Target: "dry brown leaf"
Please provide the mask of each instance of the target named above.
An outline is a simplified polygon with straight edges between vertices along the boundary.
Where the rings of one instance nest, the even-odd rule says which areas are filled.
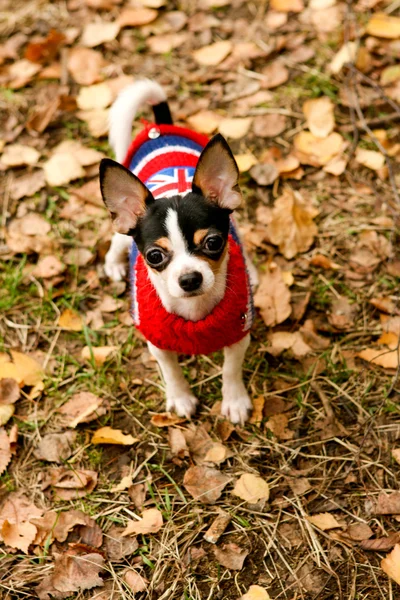
[[[109,560],[114,561],[119,561],[123,558],[132,555],[138,548],[138,543],[135,537],[123,537],[122,535],[125,528],[112,525],[105,535],[105,547]]]
[[[73,554],[73,548],[65,553],[58,556],[55,560],[54,571],[52,575],[52,583],[56,590],[63,592],[77,592],[80,590],[90,589],[97,586],[103,586],[103,581],[99,574],[105,567],[105,562],[103,557],[97,553],[93,553],[78,555]]]
[[[288,440],[293,439],[294,435],[294,431],[290,430],[288,427],[289,418],[284,414],[278,414],[270,416],[266,424],[267,428],[280,440]]]
[[[187,37],[187,33],[185,32],[183,33],[169,33],[169,34],[153,36],[147,39],[146,43],[152,53],[157,54],[163,54],[167,53],[176,48],[180,47],[186,41]]]
[[[83,167],[93,165],[99,163],[105,155],[101,152],[94,149],[83,146],[80,142],[73,140],[64,140],[53,149],[53,154],[72,154],[76,157],[78,161]]]
[[[338,74],[346,63],[352,63],[356,61],[358,49],[358,43],[350,41],[345,43],[341,48],[335,55],[328,67],[329,71],[334,74]]]
[[[289,72],[285,65],[279,60],[275,60],[262,70],[263,79],[261,81],[263,88],[272,89],[281,85],[286,82],[289,78]]]
[[[82,469],[71,470],[70,468],[59,467],[49,470],[49,480],[45,483],[52,486],[55,498],[62,500],[70,500],[84,497],[92,492],[95,488],[97,484],[98,474],[94,471]]]
[[[266,138],[270,138],[275,137],[281,134],[287,127],[287,119],[284,115],[276,114],[268,114],[266,115],[260,115],[255,117],[253,124],[253,129],[254,133],[257,137]]]
[[[81,316],[77,313],[71,309],[65,309],[61,314],[58,319],[58,323],[57,324],[61,329],[69,331],[83,331],[83,321]]]
[[[400,535],[397,531],[396,533],[392,533],[388,536],[380,538],[374,539],[365,539],[361,540],[360,545],[361,548],[368,551],[387,552],[394,548],[394,546],[400,542]]]
[[[292,12],[299,13],[303,11],[304,5],[302,0],[270,0],[270,8],[273,10],[285,13]]]
[[[263,186],[271,185],[279,177],[279,172],[277,166],[273,163],[263,163],[261,164],[257,164],[250,168],[250,173],[251,177],[255,180],[258,185]]]
[[[228,138],[237,139],[244,137],[248,132],[250,128],[252,121],[252,117],[246,117],[244,118],[225,118],[220,121],[218,128],[219,132],[224,136]]]
[[[28,548],[35,538],[37,529],[34,525],[26,521],[21,523],[11,523],[7,520],[5,520],[2,525],[0,532],[0,536],[4,543],[13,548],[16,548],[28,554]]]
[[[214,132],[223,118],[219,114],[214,112],[210,110],[202,110],[190,116],[186,119],[190,126],[197,131],[208,135]]]
[[[131,435],[127,435],[123,434],[121,430],[114,429],[110,427],[106,426],[97,430],[94,434],[91,441],[92,444],[104,444],[127,445],[132,445],[139,440]]]
[[[83,111],[97,110],[104,109],[110,105],[113,98],[111,89],[108,84],[103,82],[81,88],[77,97],[77,106]]]
[[[184,422],[186,419],[175,414],[171,413],[159,413],[153,415],[151,419],[152,424],[158,427],[168,427]]]
[[[143,511],[142,518],[138,521],[129,521],[127,526],[125,530],[123,531],[122,536],[125,536],[135,534],[137,535],[142,534],[157,533],[161,528],[163,524],[163,518],[161,513],[158,509],[154,508],[150,508],[150,509]]]
[[[57,153],[50,158],[43,166],[46,182],[52,186],[63,186],[71,181],[85,176],[85,172],[77,158],[71,153]]]
[[[9,405],[13,404],[19,399],[20,395],[20,389],[17,382],[14,378],[10,377],[4,377],[0,379],[0,404]]]
[[[2,426],[6,424],[10,419],[13,415],[15,411],[15,409],[14,405],[10,404],[0,404],[0,426]]]
[[[61,274],[65,271],[66,267],[56,256],[49,255],[40,259],[32,272],[33,276],[45,279],[54,277]]]
[[[43,546],[55,540],[63,543],[67,538],[70,531],[75,527],[79,525],[92,525],[96,522],[81,511],[73,509],[70,510],[57,512],[53,511],[47,511],[44,516],[31,518],[31,522],[37,527],[37,534],[33,544]]]
[[[43,512],[30,502],[27,497],[18,493],[11,493],[6,499],[0,510],[0,537],[7,545],[21,550],[27,554],[28,548],[35,538],[37,529],[33,524],[29,523],[30,518],[40,517]]]
[[[96,110],[79,111],[76,116],[80,119],[86,122],[90,133],[93,137],[98,138],[103,137],[107,135],[109,130],[109,109],[94,109]]]
[[[230,457],[233,456],[233,452],[221,443],[219,442],[213,442],[211,447],[207,451],[206,455],[204,457],[204,462],[210,462],[216,464],[220,464],[226,460]]]
[[[0,476],[4,473],[11,459],[12,454],[11,453],[10,441],[6,431],[3,427],[0,427]]]
[[[180,459],[189,454],[187,445],[185,437],[181,429],[170,427],[168,429],[168,440],[171,451],[174,456],[178,456]]]
[[[381,12],[373,14],[366,27],[366,32],[370,35],[383,38],[390,39],[395,39],[400,38],[400,17],[391,16]]]
[[[12,167],[30,165],[35,165],[38,161],[40,157],[40,153],[35,149],[30,146],[19,144],[10,144],[5,147],[1,156],[1,161],[4,165]]]
[[[258,164],[258,160],[257,159],[254,155],[250,153],[245,153],[247,154],[238,154],[240,155],[235,154],[235,159],[240,173],[246,172],[248,171],[253,167]]]
[[[231,41],[220,41],[215,43],[208,46],[205,46],[193,52],[193,57],[200,65],[205,66],[216,66],[222,62],[230,53],[232,50],[233,46]]]
[[[255,398],[254,398],[252,402],[253,406],[253,410],[251,416],[249,420],[249,423],[254,424],[259,427],[262,421],[263,417],[263,410],[265,402],[265,400],[264,396],[259,396]]]
[[[267,326],[274,326],[286,320],[291,315],[290,292],[287,286],[284,282],[280,268],[273,264],[268,266],[265,273],[260,276],[260,282],[254,297],[254,305],[260,309],[260,313],[264,321]]]
[[[396,544],[392,552],[387,555],[381,562],[381,567],[384,572],[392,579],[398,584],[400,585],[400,544]],[[399,20],[399,36],[400,34],[400,18]]]
[[[368,348],[363,350],[356,355],[357,356],[362,359],[382,367],[386,369],[397,369],[399,364],[399,358],[397,350],[389,350],[383,347],[379,349]]]
[[[35,458],[51,462],[62,463],[68,459],[74,451],[73,447],[76,437],[76,433],[68,430],[67,432],[46,434],[40,441],[34,451]]]
[[[120,26],[118,22],[112,22],[99,21],[92,23],[87,23],[84,27],[81,39],[81,45],[92,48],[101,44],[112,41],[116,38],[120,30]]]
[[[45,186],[45,176],[43,170],[41,169],[23,175],[13,180],[10,185],[10,195],[13,200],[18,200],[24,197],[28,197],[32,196],[39,191]]]
[[[76,83],[86,86],[89,86],[101,80],[101,70],[105,64],[104,58],[100,52],[88,48],[78,47],[74,47],[69,51],[67,66],[68,70]]]
[[[362,541],[367,540],[372,537],[373,533],[372,529],[365,523],[354,523],[356,524],[349,525],[345,533],[354,541]]]
[[[27,386],[35,386],[42,383],[44,378],[44,373],[42,367],[36,360],[29,356],[19,352],[11,350],[11,358],[6,354],[0,354],[0,379],[4,377],[10,377],[16,380],[20,387]]]
[[[303,106],[303,112],[306,118],[308,127],[313,135],[320,138],[326,138],[333,130],[335,125],[334,112],[334,105],[329,97],[321,97],[319,98],[311,99],[306,101]]]
[[[232,492],[235,495],[245,501],[253,504],[263,499],[268,500],[270,492],[267,482],[259,476],[249,473],[244,473],[237,481]]]
[[[122,10],[119,15],[118,19],[118,23],[120,28],[129,27],[139,27],[150,23],[154,21],[158,16],[158,12],[154,9],[143,7],[145,8],[131,8],[127,7]]]
[[[60,408],[57,411],[64,416],[65,425],[74,428],[80,423],[87,423],[107,413],[108,407],[108,402],[89,392],[78,392]]]
[[[119,349],[119,346],[108,346],[90,347],[86,346],[82,349],[81,356],[83,360],[91,361],[93,356],[94,361],[95,365],[99,366],[103,364],[114,356]]]
[[[315,526],[323,531],[324,531],[341,527],[340,525],[333,515],[329,513],[322,513],[306,517],[309,522]]]
[[[19,89],[24,86],[31,81],[36,74],[42,69],[41,65],[33,63],[26,59],[22,59],[14,62],[7,68],[7,85],[12,89]]]
[[[133,592],[135,594],[146,590],[149,583],[147,579],[143,577],[136,571],[132,569],[124,571],[124,579]]]
[[[221,495],[223,490],[230,480],[230,477],[221,473],[218,469],[202,466],[195,466],[188,469],[185,474],[183,484],[187,491],[197,500],[206,504],[214,504]]]
[[[64,260],[66,264],[70,265],[79,266],[86,266],[93,258],[93,253],[86,248],[73,248],[67,252],[64,256]]]
[[[388,494],[381,492],[378,497],[378,500],[375,507],[374,513],[378,515],[385,515],[400,514],[400,492],[395,492]]]
[[[242,570],[244,562],[249,552],[248,550],[241,549],[237,544],[233,543],[229,543],[222,546],[214,548],[214,553],[215,557],[220,564],[226,568],[233,570]]]
[[[258,585],[251,585],[249,588],[248,592],[242,596],[239,600],[271,600],[271,599],[267,591],[262,587]]]
[[[294,146],[296,155],[302,164],[311,165],[317,167],[327,165],[331,160],[342,152],[345,146],[345,143],[340,133],[334,132],[325,138],[317,137],[310,132],[306,131],[302,131],[294,137]]]
[[[385,164],[385,159],[384,155],[380,152],[366,149],[358,147],[355,156],[355,160],[360,164],[370,169],[375,171],[379,171]]]
[[[314,217],[318,214],[318,210],[304,200],[299,192],[295,191],[290,188],[286,188],[283,193],[275,202],[272,214],[272,219],[268,227],[268,232],[270,240],[273,244],[278,245],[281,252],[285,258],[290,259],[300,252],[306,252],[310,247],[318,230],[316,225],[313,221]]]

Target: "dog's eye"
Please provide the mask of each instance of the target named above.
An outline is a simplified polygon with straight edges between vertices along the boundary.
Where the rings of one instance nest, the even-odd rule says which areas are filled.
[[[149,265],[156,266],[157,266],[161,265],[164,261],[166,257],[164,253],[161,250],[153,248],[146,253],[146,259]]]
[[[220,251],[222,249],[224,242],[223,238],[219,236],[211,236],[206,239],[204,246],[205,250],[211,253],[215,253]]]

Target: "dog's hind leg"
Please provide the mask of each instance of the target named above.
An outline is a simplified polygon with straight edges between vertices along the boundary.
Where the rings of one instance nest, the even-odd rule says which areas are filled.
[[[188,383],[185,379],[178,362],[177,353],[159,349],[148,341],[148,347],[151,354],[157,361],[159,365],[165,382],[166,398],[167,402],[166,406],[168,411],[174,411],[180,416],[191,417],[195,412],[198,401],[191,391]]]
[[[239,423],[243,424],[247,419],[252,406],[251,401],[243,382],[242,375],[242,367],[246,351],[250,342],[250,333],[241,340],[231,346],[224,348],[224,361],[222,373],[222,377],[223,381],[222,390],[223,399],[221,409],[221,414],[231,420],[232,423]]]

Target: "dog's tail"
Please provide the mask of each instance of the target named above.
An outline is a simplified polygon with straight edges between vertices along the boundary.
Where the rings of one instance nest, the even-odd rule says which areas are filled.
[[[136,82],[126,87],[119,95],[110,110],[110,122],[109,141],[118,162],[123,162],[131,141],[131,136],[132,122],[140,106],[145,103],[150,103],[153,107],[154,116],[157,124],[172,124],[171,114],[168,105],[165,92],[161,86],[157,83],[148,79],[144,79]]]

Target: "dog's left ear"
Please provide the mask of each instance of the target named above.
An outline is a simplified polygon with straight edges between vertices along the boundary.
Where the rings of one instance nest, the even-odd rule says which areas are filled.
[[[236,162],[227,142],[222,135],[217,134],[210,141],[201,153],[193,179],[192,190],[195,192],[200,193],[205,197],[216,204],[221,208],[233,210],[240,206],[242,199],[241,193],[238,185],[239,171]]]

